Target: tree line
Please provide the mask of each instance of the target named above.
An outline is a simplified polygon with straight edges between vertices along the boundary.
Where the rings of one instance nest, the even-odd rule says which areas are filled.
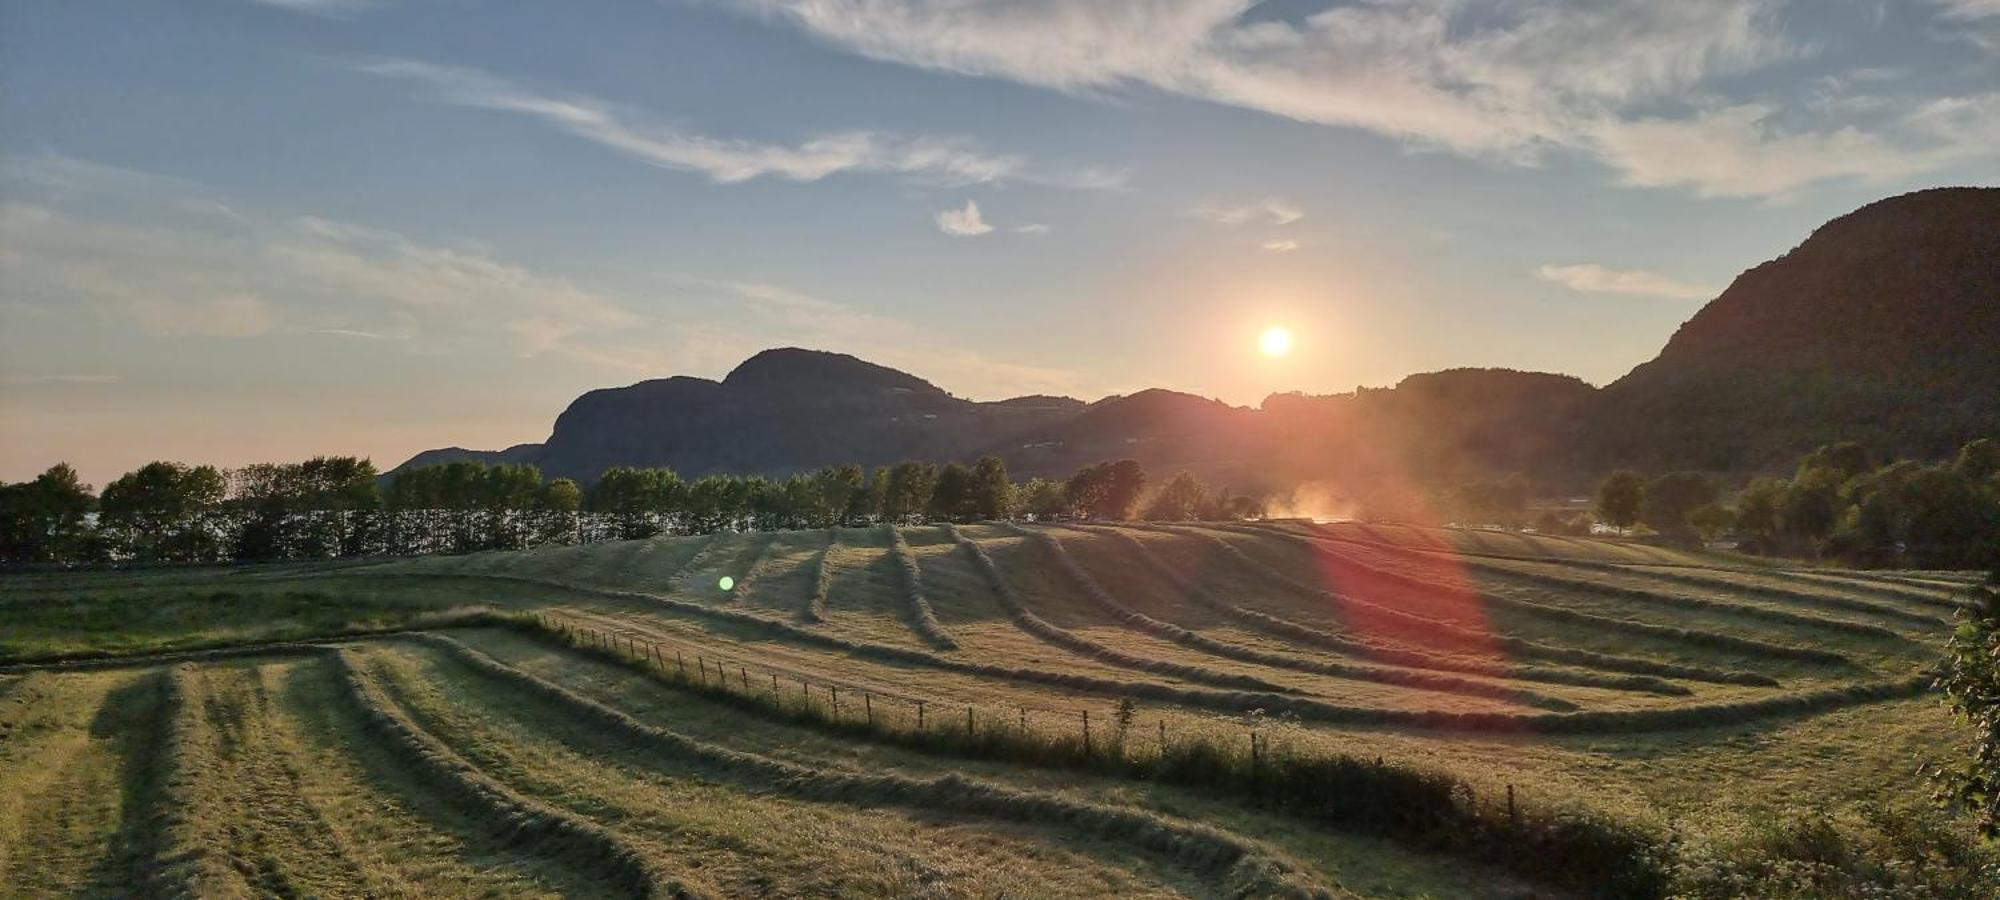
[[[148,463],[93,492],[68,464],[58,464],[28,482],[0,485],[0,564],[59,566],[253,561],[451,553],[725,531],[774,530],[888,523],[967,522],[1021,517],[1180,520],[1243,518],[1261,511],[1254,500],[1209,488],[1185,471],[1154,487],[1140,463],[1127,459],[1087,465],[1064,480],[1033,478],[1016,484],[999,458],[988,456],[967,464],[908,461],[867,471],[859,465],[832,466],[783,478],[718,474],[687,480],[669,468],[613,467],[588,486],[568,478],[546,479],[535,465],[452,462],[404,470],[384,479],[368,459],[320,456],[301,463],[256,464],[233,470],[163,461]]]
[[[2000,563],[2000,441],[1979,438],[1964,445],[1954,459],[1944,462],[1876,461],[1864,446],[1851,442],[1823,446],[1801,458],[1791,478],[1763,477],[1751,480],[1725,501],[1723,485],[1703,473],[1677,472],[1647,478],[1627,470],[1611,474],[1596,489],[1595,510],[1600,522],[1626,529],[1642,524],[1661,535],[1709,540],[1732,533],[1744,552],[1837,559],[1859,567],[1990,568]]]

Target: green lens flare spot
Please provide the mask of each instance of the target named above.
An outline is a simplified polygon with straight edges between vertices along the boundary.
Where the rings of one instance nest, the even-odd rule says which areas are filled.
[[[719,581],[719,586],[722,591],[727,592],[732,591],[736,583],[732,576],[722,576]]]

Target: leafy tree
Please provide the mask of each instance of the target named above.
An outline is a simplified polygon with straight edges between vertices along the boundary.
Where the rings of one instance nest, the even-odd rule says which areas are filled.
[[[1968,807],[1975,815],[1976,828],[1987,839],[2000,839],[2000,592],[1990,587],[1977,590],[1974,606],[1962,618],[1949,644],[1945,671],[1936,682],[1961,720],[1970,726],[1974,742],[1967,759],[1952,765],[1933,767],[1929,772],[1940,788],[1938,799]],[[2000,586],[2000,570],[1996,570],[1989,582]]]
[[[1706,475],[1693,472],[1677,472],[1659,476],[1648,484],[1643,493],[1640,512],[1640,520],[1663,535],[1685,535],[1691,532],[1689,514],[1695,509],[1715,502],[1719,495],[1719,486]]]
[[[1875,466],[1868,451],[1858,443],[1849,441],[1822,446],[1801,459],[1798,469],[1798,477],[1810,471],[1823,469],[1830,470],[1836,474],[1838,481],[1842,482],[1873,470]]]
[[[1713,541],[1734,523],[1736,516],[1730,509],[1718,503],[1711,502],[1696,508],[1688,513],[1686,517],[1689,525],[1704,542]]]
[[[66,463],[57,463],[31,481],[0,488],[0,558],[10,562],[76,564],[93,561],[96,553],[87,519],[96,502],[88,485],[81,483],[74,468]]]
[[[1966,443],[1960,450],[1953,468],[1957,473],[1974,482],[1986,482],[2000,474],[2000,442],[1990,438],[1983,438]]]
[[[1629,528],[1638,521],[1644,497],[1645,483],[1637,473],[1621,470],[1607,477],[1597,488],[1595,499],[1595,510],[1600,520],[1620,529]]]
[[[1145,486],[1146,480],[1143,468],[1136,460],[1125,459],[1114,462],[1102,462],[1082,468],[1069,479],[1064,488],[1070,509],[1076,514],[1093,518],[1123,519],[1130,516]]]
[[[1198,519],[1203,509],[1209,505],[1207,489],[1190,473],[1183,471],[1178,473],[1156,493],[1146,507],[1143,518],[1154,521],[1189,521]]]
[[[1022,510],[1039,522],[1059,518],[1068,512],[1069,504],[1064,484],[1041,478],[1032,478],[1026,483],[1016,488],[1015,492],[1021,499],[1020,503]]]
[[[191,466],[156,460],[107,484],[99,501],[99,526],[118,535],[125,551],[140,561],[202,561],[216,558],[222,550],[220,537],[212,518],[225,498],[226,486],[222,472],[211,466]]]
[[[877,512],[884,521],[901,523],[913,520],[927,511],[939,478],[939,470],[935,464],[927,462],[906,461],[877,472],[878,507]]]
[[[978,458],[972,469],[973,517],[982,520],[997,520],[1012,518],[1014,506],[1014,491],[1004,463],[1000,458],[991,455]]]
[[[928,510],[931,517],[951,521],[968,521],[976,517],[978,502],[976,493],[977,487],[972,471],[961,465],[952,462],[940,469],[930,500]]]
[[[1806,470],[1788,484],[1779,506],[1779,523],[1783,532],[1814,544],[1826,537],[1835,525],[1841,512],[1840,491],[1844,480],[1837,469],[1821,467]]]
[[[1737,496],[1734,527],[1740,532],[1767,539],[1777,533],[1779,526],[1779,509],[1786,487],[1783,481],[1766,477],[1754,479]]]

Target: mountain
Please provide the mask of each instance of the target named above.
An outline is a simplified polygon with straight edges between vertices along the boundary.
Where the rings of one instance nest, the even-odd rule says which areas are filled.
[[[590,480],[612,465],[670,466],[690,478],[717,472],[785,474],[831,464],[883,465],[905,459],[962,460],[989,453],[1001,456],[1015,473],[1061,476],[1098,459],[1133,457],[1155,472],[1184,468],[1210,481],[1257,491],[1322,480],[1360,486],[1450,484],[1521,472],[1570,489],[1616,466],[1653,471],[1691,468],[1738,474],[1781,470],[1819,443],[1858,439],[1882,456],[1941,457],[1972,437],[2000,434],[2000,189],[1955,188],[1884,199],[1826,224],[1790,253],[1746,272],[1677,331],[1658,356],[1602,390],[1566,375],[1495,369],[1455,369],[1409,376],[1394,387],[1331,395],[1275,394],[1254,409],[1158,388],[1086,403],[1064,397],[1032,396],[984,403],[955,397],[919,377],[842,354],[792,348],[759,352],[719,381],[679,376],[587,392],[562,413],[547,441],[490,453],[453,448],[419,453],[405,467],[459,459],[536,463],[547,474]]]
[[[1600,391],[1591,419],[1589,456],[1593,461],[1651,469],[1694,468],[1736,472],[1779,468],[1819,444],[1845,439],[1860,440],[1879,456],[1933,458],[1950,453],[1966,439],[2000,432],[2000,188],[1954,188],[1922,191],[1876,202],[1825,224],[1790,253],[1747,271],[1678,330],[1657,357]]]

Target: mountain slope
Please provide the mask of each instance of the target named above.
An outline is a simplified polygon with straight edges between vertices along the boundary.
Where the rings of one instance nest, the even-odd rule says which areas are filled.
[[[1774,467],[1823,442],[1857,438],[1883,456],[1937,457],[1971,437],[1993,433],[2000,420],[2000,189],[1958,188],[1924,191],[1883,200],[1827,223],[1789,254],[1747,271],[1678,330],[1658,357],[1601,391],[1589,427],[1596,461],[1655,469],[1671,467],[1742,471]]]

